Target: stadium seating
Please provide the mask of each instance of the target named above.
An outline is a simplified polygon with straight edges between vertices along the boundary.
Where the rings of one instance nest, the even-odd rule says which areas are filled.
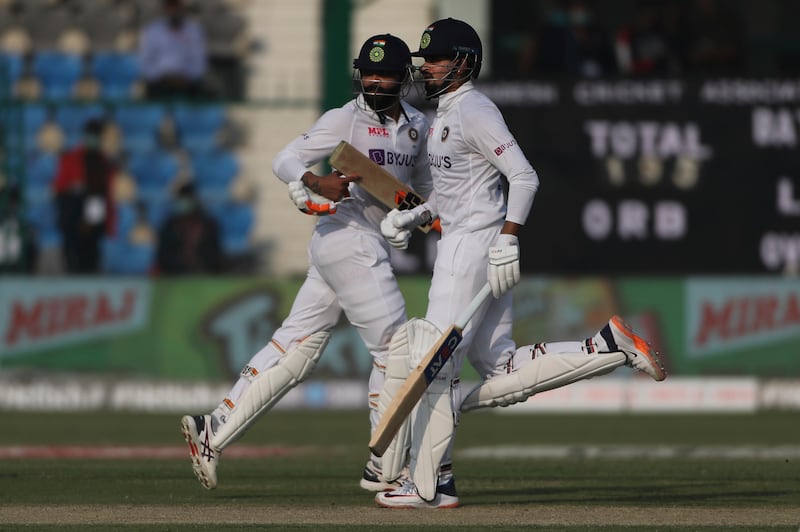
[[[165,106],[158,104],[133,104],[131,105],[119,105],[114,112],[113,117],[122,132],[125,150],[134,153],[150,152],[158,148],[159,132],[166,114]]]
[[[129,234],[135,226],[137,221],[137,214],[135,205],[131,202],[119,202],[115,204],[116,222],[116,234],[123,238]]]
[[[136,154],[130,159],[128,166],[129,171],[136,181],[138,192],[138,197],[146,202],[150,208],[170,197],[171,187],[178,175],[180,168],[178,160],[170,153],[160,150],[154,150],[149,152]]]
[[[82,138],[84,127],[89,120],[94,119],[104,119],[106,116],[106,111],[103,105],[96,103],[91,104],[77,104],[61,105],[56,108],[55,113],[55,120],[60,127],[66,138],[65,147],[68,149],[74,147],[79,144]]]
[[[191,161],[192,169],[198,194],[205,204],[211,205],[228,199],[230,195],[230,186],[239,172],[239,163],[231,152],[220,150],[214,150],[195,153]]]
[[[51,204],[51,208],[56,208],[51,203],[52,197],[52,191],[51,187],[57,171],[58,159],[55,154],[42,152],[32,152],[27,158],[26,169],[26,178],[24,190],[26,202],[31,202],[39,204],[47,203]]]
[[[131,98],[133,89],[140,76],[139,62],[134,54],[110,51],[100,51],[94,53],[91,60],[91,73],[101,86],[101,98],[114,101]]]
[[[24,57],[18,53],[0,53],[0,86],[0,95],[9,95],[13,94],[14,86],[22,75],[24,70]]]
[[[53,51],[43,51],[34,54],[32,67],[35,77],[42,83],[43,96],[48,99],[57,100],[70,99],[76,84],[83,74],[83,59],[77,55]]]
[[[45,200],[35,201],[26,201],[26,211],[27,217],[37,232],[38,245],[42,248],[52,248],[60,246],[62,240],[62,236],[57,225],[57,213],[53,202],[49,197]]]
[[[122,275],[141,275],[150,273],[155,263],[155,246],[151,243],[130,243],[127,238],[120,236],[113,238],[104,238],[101,242],[101,268],[106,273]]]
[[[12,133],[8,139],[9,146],[18,147],[16,142],[20,140],[24,143],[25,152],[35,149],[37,144],[37,136],[48,121],[50,117],[50,113],[47,106],[40,104],[26,104],[21,109],[21,139]]]
[[[75,147],[82,139],[83,128],[90,118],[106,119],[119,138],[114,156],[135,181],[134,194],[117,202],[119,237],[104,244],[104,270],[113,273],[145,273],[152,269],[154,246],[133,246],[122,238],[145,217],[154,228],[160,227],[172,207],[174,183],[183,175],[183,159],[195,178],[199,197],[212,206],[231,205],[230,186],[240,170],[236,157],[222,148],[228,120],[223,104],[179,103],[158,104],[138,101],[141,80],[134,39],[143,25],[161,13],[161,0],[0,0],[0,96],[12,96],[16,88],[20,113],[16,119],[12,109],[6,122],[6,163],[25,171],[24,188],[27,211],[39,234],[42,248],[60,245],[61,240],[51,188],[61,150]],[[228,55],[232,61],[241,60],[236,48],[247,22],[228,0],[190,0],[186,3],[194,17],[207,27],[212,80],[218,57]],[[226,252],[245,251],[254,216],[251,205],[232,206],[221,219]],[[133,204],[141,200],[148,208],[139,214]],[[121,46],[125,36],[134,36],[127,46]],[[83,90],[91,82],[93,90]]]
[[[255,214],[252,206],[248,204],[228,202],[215,208],[211,211],[219,223],[223,250],[226,255],[234,257],[247,253],[250,248],[250,234],[255,221]]]
[[[172,111],[172,115],[181,146],[190,151],[200,151],[211,150],[217,146],[217,136],[225,121],[225,109],[219,105],[187,105],[176,105]]]

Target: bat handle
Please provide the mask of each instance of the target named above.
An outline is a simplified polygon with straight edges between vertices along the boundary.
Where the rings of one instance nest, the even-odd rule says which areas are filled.
[[[490,284],[487,282],[464,310],[458,317],[455,324],[459,329],[463,330],[474,314],[492,292]]]

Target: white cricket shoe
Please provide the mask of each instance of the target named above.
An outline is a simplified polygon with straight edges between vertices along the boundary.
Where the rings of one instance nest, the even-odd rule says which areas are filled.
[[[189,447],[192,464],[195,475],[201,484],[207,489],[214,489],[217,485],[217,474],[216,469],[220,453],[211,447],[210,442],[212,436],[211,415],[197,416],[182,416],[181,423],[182,432]]]
[[[407,473],[407,469],[404,468],[399,478],[391,482],[387,482],[381,479],[381,468],[370,459],[366,465],[360,483],[360,487],[368,491],[374,492],[391,491],[400,488],[404,480],[408,478]]]
[[[456,492],[454,479],[452,477],[447,482],[438,486],[436,495],[432,501],[426,501],[419,496],[418,491],[414,483],[410,479],[404,482],[400,488],[392,491],[377,493],[375,499],[378,505],[385,508],[408,509],[442,509],[455,508],[459,506],[459,499]]]
[[[627,323],[620,317],[615,314],[601,333],[612,351],[621,351],[625,353],[628,359],[626,365],[650,375],[655,381],[663,381],[666,377],[666,372],[658,354],[645,339],[637,335]]]

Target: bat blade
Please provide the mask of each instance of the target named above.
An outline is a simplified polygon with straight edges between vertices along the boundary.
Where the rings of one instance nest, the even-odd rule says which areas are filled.
[[[347,175],[361,175],[358,185],[387,207],[402,210],[410,209],[425,202],[424,198],[407,185],[403,183],[390,173],[358,150],[346,141],[341,141],[331,155],[329,162],[332,167]],[[426,233],[430,231],[431,225],[420,225],[418,229]]]
[[[454,324],[443,334],[417,366],[413,369],[384,412],[369,443],[370,450],[377,456],[382,456],[399,430],[405,420],[410,414],[428,387],[461,342],[463,338],[463,329],[483,302],[491,293],[491,286],[487,283],[458,318]]]

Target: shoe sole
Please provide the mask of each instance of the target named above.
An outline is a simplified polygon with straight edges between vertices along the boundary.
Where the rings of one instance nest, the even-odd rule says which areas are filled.
[[[217,484],[212,484],[209,476],[203,465],[203,463],[198,446],[195,442],[200,440],[194,422],[191,416],[184,416],[181,421],[181,430],[185,440],[189,447],[191,460],[194,473],[196,477],[203,487],[210,490],[215,488]]]
[[[657,381],[663,381],[666,377],[666,372],[658,354],[646,340],[634,333],[631,327],[620,317],[615,315],[611,318],[611,322],[615,329],[629,339],[633,344],[636,350],[644,355],[654,369],[655,373],[652,377]]]
[[[428,505],[423,506],[421,505],[389,505],[382,502],[376,499],[376,503],[382,508],[395,509],[421,509],[425,510],[448,509],[452,509],[460,507],[460,503],[458,502],[438,506]]]

